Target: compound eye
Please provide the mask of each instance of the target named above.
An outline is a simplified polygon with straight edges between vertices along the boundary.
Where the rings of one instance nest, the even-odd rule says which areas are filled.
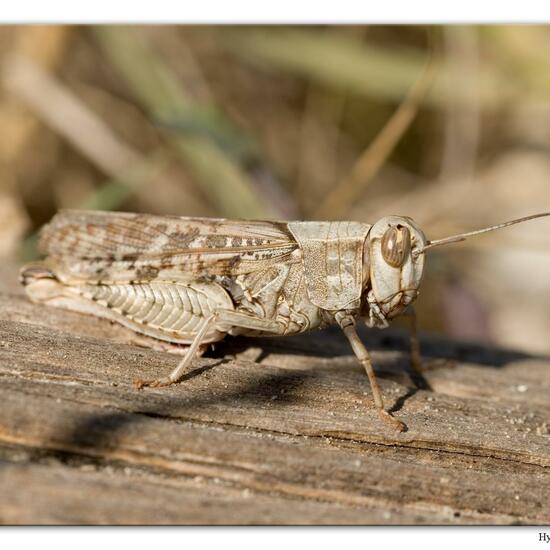
[[[396,268],[401,267],[410,251],[411,245],[411,240],[409,228],[398,224],[387,229],[382,238],[381,245],[382,255],[387,264]]]

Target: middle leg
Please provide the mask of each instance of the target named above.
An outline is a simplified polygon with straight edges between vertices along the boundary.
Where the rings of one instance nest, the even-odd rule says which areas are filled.
[[[354,317],[345,314],[341,316],[336,315],[336,319],[348,340],[357,358],[363,366],[369,379],[373,395],[374,403],[380,418],[394,429],[401,432],[406,430],[406,425],[402,422],[391,415],[384,407],[382,394],[375,375],[369,353],[357,334]]]

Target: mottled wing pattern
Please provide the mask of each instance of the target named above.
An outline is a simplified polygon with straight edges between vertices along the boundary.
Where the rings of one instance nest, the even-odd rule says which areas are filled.
[[[40,248],[60,278],[109,281],[148,280],[159,278],[193,279],[219,275],[233,276],[267,268],[275,263],[285,261],[298,246],[283,222],[214,219],[93,211],[64,210],[58,213],[41,233]]]

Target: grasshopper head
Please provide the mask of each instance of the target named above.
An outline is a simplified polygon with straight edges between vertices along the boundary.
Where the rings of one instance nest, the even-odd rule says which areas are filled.
[[[387,326],[387,321],[401,313],[418,296],[418,287],[422,278],[425,252],[432,248],[463,241],[470,237],[489,232],[534,219],[550,216],[550,212],[544,212],[508,221],[480,229],[435,240],[427,240],[423,232],[413,220],[407,217],[391,216],[383,218],[371,227],[369,234],[369,242],[365,253],[365,263],[370,265],[369,271],[371,288],[367,295],[370,316],[366,323],[370,326]]]
[[[411,218],[399,216],[387,216],[375,223],[370,230],[368,239],[369,243],[370,282],[371,288],[367,298],[372,312],[379,312],[372,315],[369,324],[384,326],[385,319],[390,319],[398,315],[411,303],[415,300],[418,294],[418,288],[422,277],[424,264],[424,254],[417,254],[417,250],[421,250],[426,246],[427,240],[421,229]]]

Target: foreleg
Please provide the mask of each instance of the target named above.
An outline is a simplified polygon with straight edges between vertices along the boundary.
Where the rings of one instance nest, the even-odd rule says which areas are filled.
[[[404,313],[409,319],[410,324],[409,341],[409,353],[411,366],[416,372],[421,373],[422,371],[422,361],[420,353],[420,348],[417,330],[417,317],[416,312],[413,306],[409,306]]]

